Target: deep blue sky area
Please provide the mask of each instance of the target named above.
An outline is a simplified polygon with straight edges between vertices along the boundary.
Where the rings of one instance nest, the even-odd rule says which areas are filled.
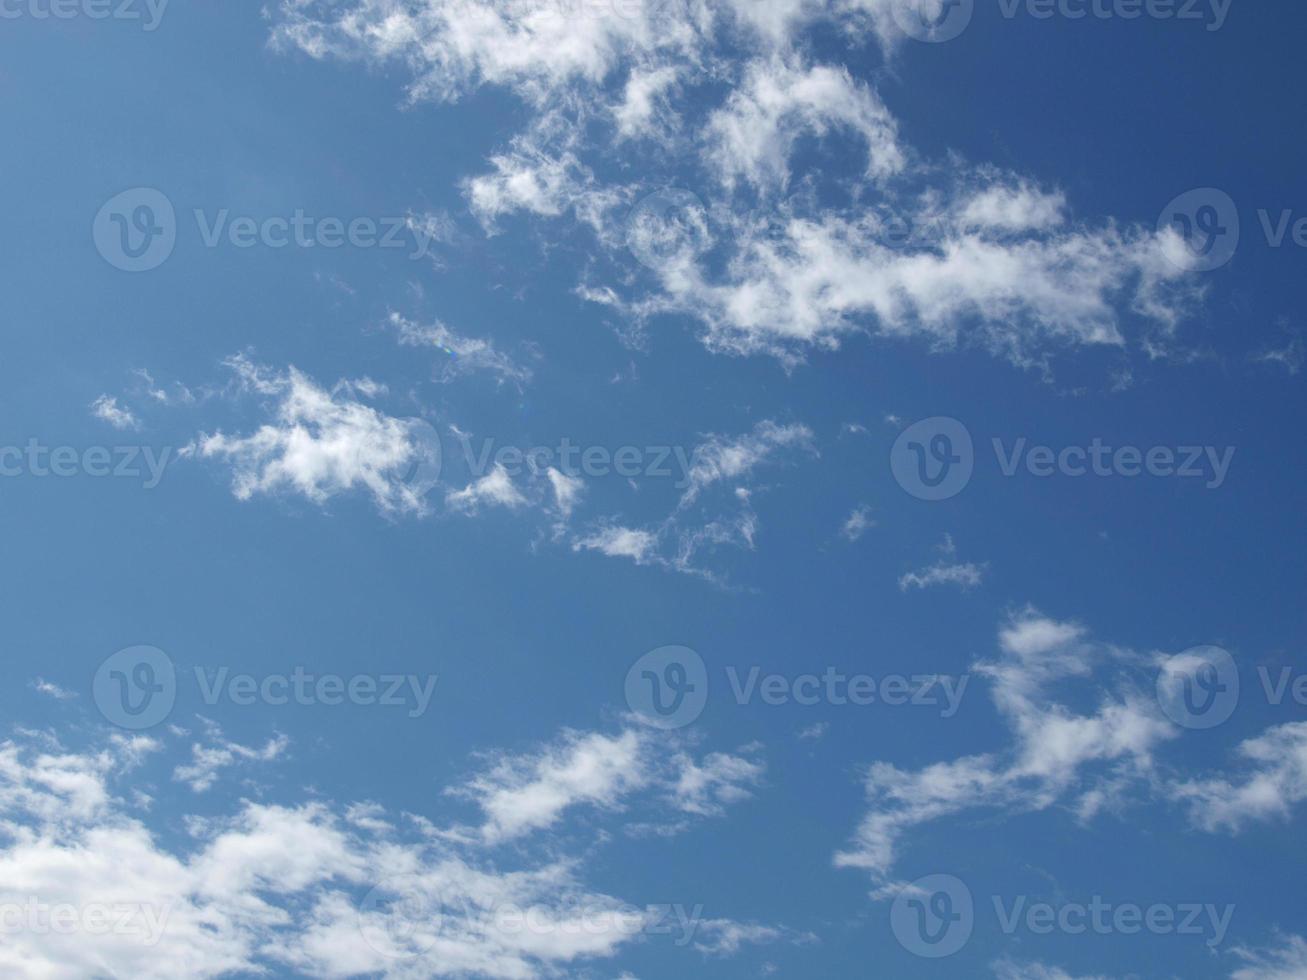
[[[919,0],[802,5],[779,35],[749,28],[743,11],[789,7],[706,0],[685,50],[580,19],[566,38],[603,67],[571,71],[562,39],[493,74],[507,49],[468,27],[489,10],[530,32],[531,6],[498,0],[171,1],[154,31],[122,18],[44,18],[45,0],[9,0],[0,23],[0,435],[3,632],[8,681],[0,691],[0,904],[157,902],[173,911],[163,940],[44,933],[26,919],[0,918],[0,973],[17,977],[704,977],[1282,980],[1307,977],[1302,801],[1307,797],[1307,698],[1271,703],[1262,678],[1306,671],[1303,324],[1307,150],[1302,5],[1233,0],[1218,31],[1205,20],[1039,17],[1004,0],[965,0],[966,29],[938,44],[903,34]],[[553,909],[578,895],[700,911],[692,942],[650,927],[589,944],[547,929],[508,939],[468,913],[451,861],[475,870],[493,899]],[[739,700],[729,679],[758,675],[965,676],[960,708]],[[207,701],[196,674],[265,676],[437,677],[427,706]],[[206,247],[201,226],[217,215],[388,221],[402,247]],[[139,187],[157,190],[174,206],[175,249],[156,268],[125,272],[93,231],[105,202]],[[1004,928],[995,906],[1088,904],[1202,906],[1197,932]],[[462,452],[533,447],[668,448],[669,475],[513,470],[506,486]],[[695,650],[707,673],[701,715],[673,728],[643,715],[627,674],[646,653],[674,644]],[[1012,448],[1091,446],[1193,453],[1203,475],[1003,471]],[[177,672],[175,704],[151,726],[115,716],[106,658],[142,644],[161,650]],[[1167,203],[1196,188],[1238,216],[1238,248],[1208,271],[1166,220]],[[1167,678],[1201,691],[1209,676],[1184,651],[1228,650],[1241,692],[1221,725],[1176,718]],[[935,459],[940,418],[966,428],[970,480],[938,501],[898,468]],[[974,898],[970,937],[950,956],[923,938],[941,892],[908,884],[932,875],[963,883]],[[675,71],[639,137],[619,139],[612,120],[633,72]],[[871,217],[887,210],[943,221],[941,238],[886,249]],[[57,874],[34,855],[41,845],[64,855],[105,853],[116,874]],[[637,7],[654,39],[689,27],[685,4]],[[649,212],[669,242],[656,262],[631,245]],[[29,463],[32,443],[82,461],[62,478]],[[143,475],[93,476],[84,461],[94,446]],[[403,435],[420,430],[441,445],[438,478]],[[868,172],[877,139],[902,149],[894,175]],[[59,775],[73,770],[105,791],[85,804]],[[344,843],[279,830],[288,813]],[[374,890],[395,933],[376,952]],[[979,200],[1008,200],[1007,220],[976,218]],[[405,221],[440,230],[421,257]],[[418,911],[388,903],[420,880]],[[1207,911],[1230,907],[1229,926],[1213,937]],[[359,822],[362,803],[385,815],[386,831]],[[480,70],[449,54],[483,44]],[[1140,299],[1156,270],[1161,314]],[[750,72],[777,80],[754,104]],[[1087,336],[1084,307],[1115,336]],[[826,88],[794,79],[824,65]],[[880,110],[893,133],[865,134]]]

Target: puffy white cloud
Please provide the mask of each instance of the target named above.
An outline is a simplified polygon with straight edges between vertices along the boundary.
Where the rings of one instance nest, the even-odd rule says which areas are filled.
[[[990,680],[994,705],[1009,731],[1010,744],[995,752],[964,756],[908,772],[884,761],[868,767],[865,784],[869,807],[850,845],[836,856],[836,866],[859,868],[872,874],[878,898],[892,894],[897,886],[889,879],[905,835],[916,826],[970,809],[987,808],[1013,813],[1063,806],[1083,821],[1131,802],[1156,802],[1185,808],[1196,830],[1237,833],[1254,823],[1288,819],[1295,804],[1307,799],[1307,722],[1278,725],[1240,744],[1234,771],[1197,778],[1178,774],[1157,756],[1161,748],[1184,732],[1161,713],[1150,668],[1167,659],[1160,654],[1144,655],[1092,640],[1081,624],[1049,618],[1029,607],[1012,615],[999,631],[999,658],[974,664],[973,672]],[[1077,693],[1096,707],[1080,712],[1060,699]]]
[[[471,211],[489,232],[496,230],[498,218],[522,211],[540,216],[555,217],[569,211],[601,235],[610,221],[609,213],[625,201],[626,195],[622,190],[598,187],[593,172],[569,150],[560,150],[544,145],[532,135],[515,139],[512,151],[490,156],[491,172],[471,178],[464,184]]]
[[[552,858],[509,871],[485,862],[472,845],[416,816],[392,817],[375,804],[334,805],[323,800],[287,805],[242,801],[233,814],[161,820],[169,830],[179,821],[190,829],[192,842],[174,846],[146,823],[151,811],[122,800],[119,790],[139,782],[125,777],[161,746],[150,739],[114,735],[101,748],[75,753],[34,737],[0,744],[0,907],[5,909],[5,942],[0,945],[0,972],[23,980],[77,980],[90,976],[127,976],[158,980],[180,976],[205,978],[289,969],[302,976],[328,978],[371,976],[388,980],[470,976],[515,980],[554,975],[585,962],[611,957],[643,936],[654,913],[586,887],[577,877],[577,862]],[[705,925],[704,941],[723,952],[786,930],[716,919]],[[587,777],[577,757],[557,770],[538,770],[541,780],[597,794],[605,777]],[[522,797],[499,812],[531,806]],[[52,914],[66,925],[52,928]]]
[[[121,407],[115,398],[106,394],[98,397],[90,406],[93,416],[108,423],[114,428],[120,430],[132,430],[140,428],[140,421],[129,408]]]
[[[297,493],[320,505],[335,495],[365,490],[384,514],[427,512],[423,486],[411,484],[405,478],[429,451],[413,421],[392,417],[339,391],[328,391],[292,366],[284,373],[273,372],[240,357],[229,360],[244,389],[274,398],[273,419],[249,435],[202,434],[187,451],[196,457],[226,460],[233,468],[233,490],[238,499],[247,500],[257,494]]]
[[[527,499],[514,483],[507,469],[501,464],[496,463],[486,475],[474,480],[461,490],[452,490],[446,493],[446,504],[451,510],[475,514],[482,506],[498,506],[512,510],[524,507],[528,504]]]
[[[1238,832],[1250,823],[1275,819],[1288,820],[1294,804],[1307,800],[1307,721],[1280,725],[1241,743],[1237,751],[1250,771],[1236,776],[1184,781],[1173,786],[1172,791],[1189,806],[1192,821],[1204,830]]]
[[[590,550],[597,551],[606,556],[630,558],[638,564],[646,564],[656,553],[657,537],[651,530],[635,529],[610,524],[600,526],[589,533],[578,536],[573,542],[573,550]]]
[[[729,187],[740,177],[762,190],[781,189],[789,182],[789,156],[796,141],[805,131],[822,137],[832,128],[845,128],[857,134],[866,145],[868,177],[879,178],[891,175],[904,167],[904,156],[897,143],[897,125],[874,91],[855,82],[846,70],[822,66],[807,67],[774,59],[751,64],[746,70],[743,82],[705,124],[708,160],[722,181]]]
[[[1010,731],[1013,742],[1001,753],[966,756],[911,772],[881,761],[869,767],[865,785],[870,806],[850,846],[835,857],[838,866],[866,869],[877,883],[884,886],[896,860],[902,835],[914,827],[969,808],[991,807],[1009,810],[1041,810],[1067,798],[1085,814],[1124,786],[1149,776],[1156,747],[1178,734],[1143,690],[1125,687],[1115,693],[1102,692],[1097,710],[1081,714],[1055,699],[1059,681],[1090,676],[1096,667],[1129,660],[1125,652],[1085,639],[1083,629],[1075,624],[1056,621],[1028,609],[1014,615],[999,633],[1000,659],[976,664],[973,671],[992,679],[994,704]]]
[[[491,842],[509,839],[553,824],[567,808],[585,803],[610,808],[626,794],[643,786],[649,777],[640,767],[643,746],[640,731],[630,729],[616,736],[570,733],[564,736],[562,743],[534,756],[502,756],[489,771],[477,776],[459,791],[475,799],[487,817],[481,834]]]
[[[1061,227],[1035,235],[946,224],[941,237],[931,243],[898,245],[890,221],[872,212],[824,212],[810,217],[783,206],[767,225],[740,223],[724,271],[714,274],[704,265],[675,264],[660,270],[663,292],[643,312],[675,311],[697,317],[706,326],[705,341],[712,349],[738,354],[769,353],[793,362],[811,345],[834,348],[846,334],[867,332],[887,337],[920,337],[938,349],[971,342],[1022,364],[1034,363],[1050,345],[1122,345],[1123,309],[1146,318],[1163,336],[1173,329],[1193,296],[1178,265],[1168,259],[1172,236],[1135,229]]]
[[[490,159],[490,171],[465,183],[471,209],[490,230],[501,216],[520,210],[554,220],[566,215],[593,230],[612,260],[629,262],[615,219],[639,190],[685,182],[684,171],[654,177],[648,167],[687,163],[702,194],[718,186],[726,191],[707,208],[720,227],[695,239],[705,247],[657,264],[657,289],[649,291],[622,268],[614,281],[633,295],[623,298],[611,284],[583,283],[577,294],[609,304],[638,324],[656,313],[673,312],[699,319],[710,349],[739,354],[768,353],[793,364],[812,348],[834,348],[849,334],[920,338],[937,349],[973,342],[1022,365],[1042,364],[1051,349],[1128,342],[1126,323],[1139,318],[1146,349],[1161,352],[1202,291],[1188,273],[1194,264],[1178,234],[1125,223],[1073,221],[1065,194],[1024,177],[952,159],[941,165],[922,160],[899,141],[897,123],[874,89],[837,64],[813,64],[806,41],[813,26],[834,24],[852,40],[873,30],[889,48],[901,37],[892,0],[765,0],[583,3],[571,10],[540,0],[283,0],[275,17],[274,40],[317,56],[406,65],[412,98],[456,98],[484,84],[506,87],[537,108],[535,120]],[[856,139],[867,152],[861,176],[834,175],[843,197],[811,193],[833,176],[821,162],[805,164],[802,193],[784,202],[774,196],[791,181],[797,141],[836,133]],[[605,184],[597,175],[606,161],[630,172],[627,141],[649,135],[676,152],[641,161],[647,174],[636,184]]]
[[[678,747],[672,734],[630,726],[615,734],[567,732],[555,743],[531,753],[493,755],[489,767],[449,792],[476,802],[486,817],[476,834],[489,844],[499,843],[555,826],[567,812],[579,806],[618,811],[632,798],[643,791],[664,799],[674,813],[702,817],[721,816],[729,805],[746,800],[766,769],[761,762],[744,754],[712,753],[700,761]]]

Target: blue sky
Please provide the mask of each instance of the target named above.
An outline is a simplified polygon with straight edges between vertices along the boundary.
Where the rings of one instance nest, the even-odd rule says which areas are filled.
[[[1298,285],[1307,250],[1297,70],[1306,14],[1284,3],[937,0],[273,0],[259,4],[7,0],[0,4],[1,262],[3,586],[9,683],[0,688],[0,969],[16,977],[993,977],[1003,980],[1307,977],[1301,825],[1307,780],[1300,446],[1304,349]]]

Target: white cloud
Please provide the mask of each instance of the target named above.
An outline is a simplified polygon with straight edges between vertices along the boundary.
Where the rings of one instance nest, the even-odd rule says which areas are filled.
[[[757,468],[775,462],[786,452],[797,450],[815,454],[812,430],[801,424],[780,425],[768,420],[758,423],[752,431],[733,438],[711,434],[688,455],[682,495],[674,510],[659,524],[643,528],[630,527],[612,518],[598,522],[590,530],[577,534],[572,541],[573,550],[593,550],[610,557],[626,557],[642,565],[655,565],[717,581],[717,576],[702,565],[704,555],[722,547],[753,549],[758,521],[752,507],[752,490],[745,484]],[[707,515],[701,499],[714,488],[730,487],[729,499],[735,504],[732,512]]]
[[[728,188],[740,177],[762,190],[782,189],[790,182],[789,158],[798,137],[807,131],[820,136],[835,126],[859,134],[866,147],[868,177],[879,178],[891,175],[904,167],[904,156],[898,145],[896,124],[874,91],[855,82],[845,69],[801,65],[776,59],[755,62],[745,69],[744,81],[729,97],[723,107],[713,113],[706,126],[708,162]]]
[[[1247,964],[1231,973],[1231,980],[1303,980],[1307,975],[1307,941],[1300,936],[1294,935],[1285,938],[1279,947],[1264,949],[1237,948],[1232,952]]]
[[[132,430],[140,428],[140,421],[129,409],[119,405],[116,398],[106,395],[101,395],[90,405],[92,415],[119,430]]]
[[[764,773],[763,763],[745,756],[714,752],[698,763],[687,751],[672,751],[676,742],[671,734],[634,726],[614,734],[567,732],[556,742],[535,753],[494,755],[488,768],[450,792],[475,801],[486,817],[477,834],[489,844],[500,843],[555,826],[567,811],[584,806],[607,810],[621,809],[630,798],[645,790],[661,796],[675,813],[703,817],[721,816],[729,805],[745,800]]]
[[[895,247],[886,220],[869,211],[802,215],[782,206],[767,227],[742,223],[731,238],[733,252],[721,275],[696,266],[674,265],[662,272],[663,295],[647,308],[651,311],[674,311],[698,317],[706,326],[705,342],[715,350],[737,354],[768,353],[792,362],[810,345],[834,349],[845,334],[868,332],[891,338],[917,336],[938,349],[973,343],[1021,364],[1034,363],[1049,345],[1123,345],[1122,304],[1167,334],[1181,317],[1192,291],[1173,288],[1183,275],[1168,257],[1173,237],[1135,229],[1061,227],[1043,234],[1013,237],[987,228],[946,227],[944,237],[921,247]]]
[[[32,683],[33,689],[43,694],[59,700],[69,700],[77,697],[76,693],[67,690],[58,685],[43,678],[38,677]]]
[[[1237,833],[1250,823],[1273,820],[1288,821],[1294,804],[1307,800],[1307,722],[1285,724],[1270,728],[1260,736],[1246,740],[1239,745],[1238,754],[1246,762],[1248,771],[1235,778],[1223,777],[1178,782],[1171,791],[1189,806],[1192,821],[1203,830]]]
[[[257,494],[298,493],[318,505],[337,495],[364,489],[384,514],[424,514],[428,508],[420,487],[411,486],[404,478],[426,451],[412,421],[391,417],[341,391],[329,392],[292,366],[284,373],[273,372],[239,356],[228,361],[244,389],[276,399],[272,419],[250,435],[202,434],[188,451],[203,458],[222,459],[232,464],[233,490],[238,499],[247,500]]]
[[[688,754],[682,753],[673,760],[679,771],[673,793],[677,808],[686,813],[702,816],[721,816],[729,805],[751,798],[750,788],[761,780],[766,768],[762,763],[746,757],[720,753],[710,753],[699,765]]]
[[[1075,977],[1060,968],[1052,967],[1037,963],[1019,963],[1009,960],[1003,960],[993,964],[994,976],[999,980],[1111,980],[1107,977],[1102,975]]]
[[[911,588],[924,589],[940,585],[955,585],[966,591],[982,584],[987,565],[955,561],[957,550],[951,534],[946,534],[939,549],[944,556],[943,560],[917,571],[907,573],[900,577],[898,585],[903,592]]]
[[[757,424],[752,432],[738,437],[708,436],[691,454],[692,463],[688,475],[688,485],[679,504],[682,508],[695,501],[705,489],[724,480],[736,480],[747,476],[759,466],[772,460],[779,451],[796,448],[812,452],[813,433],[808,427],[800,424],[781,425],[769,420]]]
[[[841,537],[850,542],[855,542],[862,537],[865,532],[875,526],[876,522],[870,516],[870,508],[864,505],[857,508],[851,513],[842,526],[840,531]]]
[[[173,778],[188,785],[196,793],[206,792],[217,781],[220,771],[241,762],[268,762],[276,760],[289,745],[289,739],[281,735],[273,737],[261,748],[252,748],[224,739],[220,729],[210,724],[208,734],[214,740],[212,744],[205,745],[197,742],[192,745],[192,762],[175,768]]]
[[[499,218],[521,211],[544,217],[557,217],[568,212],[603,239],[612,239],[613,212],[630,199],[627,189],[599,185],[591,168],[578,159],[579,123],[560,112],[550,112],[536,121],[530,130],[513,138],[510,150],[490,156],[491,172],[467,179],[463,187],[471,210],[489,234],[496,232]]]
[[[150,811],[123,801],[118,790],[140,782],[126,777],[158,743],[113,735],[101,748],[81,753],[15,741],[0,746],[0,903],[12,911],[64,906],[76,911],[81,929],[13,928],[12,912],[0,952],[0,973],[30,980],[72,980],[99,975],[161,980],[261,974],[289,969],[305,977],[341,978],[367,975],[385,980],[474,976],[507,980],[575,973],[582,963],[612,957],[644,935],[653,913],[588,888],[577,878],[578,862],[555,858],[511,870],[485,861],[419,816],[392,817],[375,804],[335,805],[322,800],[288,805],[242,801],[231,815],[169,817],[156,832],[145,822]],[[714,919],[705,934],[715,944],[764,940],[771,928]],[[573,764],[562,784],[570,791],[593,784]],[[182,845],[168,844],[177,823],[189,828],[193,840]],[[96,928],[97,909],[107,913],[115,928]],[[527,929],[505,923],[527,921]]]
[[[545,472],[554,495],[556,509],[565,522],[584,495],[585,486],[583,481],[580,477],[567,475],[555,468],[551,467]]]
[[[678,122],[668,106],[667,92],[675,85],[678,73],[674,67],[666,66],[650,70],[633,67],[624,88],[622,101],[613,110],[619,137],[626,139],[657,136]]]
[[[466,513],[475,513],[483,506],[498,506],[513,510],[527,506],[528,500],[515,485],[509,472],[502,464],[496,463],[488,474],[473,481],[461,490],[452,490],[446,493],[446,504],[451,510]]]
[[[532,122],[489,159],[490,170],[464,184],[472,211],[490,231],[501,216],[520,211],[590,227],[618,269],[613,281],[634,294],[624,299],[612,285],[581,284],[577,294],[619,310],[638,324],[656,313],[677,312],[700,320],[710,349],[737,354],[767,353],[794,364],[812,348],[832,349],[850,334],[920,338],[935,349],[974,343],[1023,365],[1042,364],[1049,350],[1088,345],[1124,345],[1127,324],[1139,318],[1148,350],[1165,350],[1178,324],[1203,291],[1187,273],[1193,263],[1178,235],[1124,222],[1073,220],[1065,194],[1024,177],[956,160],[933,164],[899,142],[897,123],[875,89],[837,64],[812,63],[811,30],[822,24],[853,40],[873,31],[889,49],[902,37],[891,0],[691,0],[687,5],[614,1],[567,11],[523,0],[283,0],[274,14],[274,42],[310,54],[401,66],[409,73],[412,99],[456,99],[484,85],[504,87],[532,106]],[[617,209],[672,178],[647,171],[674,162],[696,166],[693,190],[723,189],[707,210],[721,223],[712,255],[683,254],[656,269],[657,289],[650,291],[631,278],[624,237],[616,232]],[[817,195],[815,188],[832,177],[823,160],[804,159],[802,173],[792,173],[800,140],[848,134],[867,150],[862,174],[836,176],[843,196]],[[666,153],[643,161],[646,177],[638,184],[605,184],[598,174],[630,167],[625,152],[632,136],[654,136]],[[901,222],[931,234],[896,243],[894,230]],[[777,202],[775,192],[791,184],[802,187],[797,197]]]
[[[699,924],[695,948],[709,956],[722,957],[736,955],[745,945],[767,945],[783,942],[799,945],[817,942],[817,937],[810,933],[796,933],[786,929],[752,923],[745,923],[728,920],[706,920]]]
[[[475,799],[487,817],[481,833],[488,842],[502,841],[553,825],[568,808],[584,803],[609,808],[629,792],[642,787],[648,778],[639,767],[643,747],[639,731],[629,730],[612,737],[596,734],[567,733],[560,744],[548,748],[538,756],[502,756],[490,770],[472,779],[459,793]]]
[[[530,369],[515,362],[507,355],[497,350],[491,341],[459,335],[438,320],[428,324],[419,324],[392,311],[388,321],[398,332],[400,343],[409,346],[432,347],[444,351],[448,358],[440,367],[440,378],[445,381],[464,374],[482,371],[495,375],[500,382],[511,382],[520,386],[530,381],[532,374]]]
[[[883,887],[896,861],[902,837],[915,826],[967,809],[987,806],[1009,811],[1041,810],[1064,800],[1086,818],[1129,785],[1149,777],[1155,748],[1178,734],[1144,690],[1125,687],[1115,692],[1100,691],[1097,709],[1081,714],[1054,698],[1070,678],[1089,678],[1096,667],[1130,660],[1125,652],[1084,639],[1084,630],[1076,624],[1054,621],[1029,608],[1012,616],[999,632],[1000,659],[976,664],[972,671],[991,679],[993,703],[1011,732],[1012,743],[1002,752],[961,757],[910,772],[881,761],[867,769],[866,788],[870,807],[849,847],[835,857],[838,866],[865,869]]]
[[[630,558],[638,564],[646,564],[656,552],[657,537],[650,531],[605,524],[592,532],[578,537],[573,543],[573,550],[593,550],[609,557],[621,557]]]
[[[983,580],[985,566],[973,563],[954,563],[940,562],[917,571],[907,573],[899,578],[899,587],[903,592],[911,588],[924,589],[939,585],[956,585],[965,590],[978,586]]]

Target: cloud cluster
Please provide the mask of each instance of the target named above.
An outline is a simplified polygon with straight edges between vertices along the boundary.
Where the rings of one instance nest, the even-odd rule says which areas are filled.
[[[657,314],[675,313],[697,319],[710,349],[737,354],[767,353],[793,365],[812,349],[832,349],[854,332],[923,340],[936,349],[974,343],[1023,365],[1044,364],[1051,350],[1088,345],[1124,345],[1134,330],[1147,350],[1162,351],[1202,292],[1190,274],[1195,264],[1176,232],[1125,222],[1076,220],[1064,193],[1025,176],[955,159],[928,162],[902,141],[896,119],[875,88],[837,63],[815,63],[809,41],[815,28],[832,28],[854,48],[859,37],[876,36],[887,53],[902,39],[892,0],[611,0],[575,3],[563,0],[282,0],[273,19],[273,44],[312,56],[403,66],[411,99],[456,100],[485,85],[506,89],[534,107],[534,121],[488,157],[489,170],[464,181],[469,208],[491,232],[514,211],[589,228],[612,262],[612,277],[601,283],[591,268],[577,294],[607,304],[637,325]],[[671,248],[651,263],[640,239],[676,239],[690,221],[689,248]],[[670,187],[678,207],[634,207],[639,197]],[[627,239],[653,276],[633,279]],[[638,143],[641,177],[631,178],[630,155]]]
[[[1093,640],[1081,624],[1053,619],[1027,607],[1011,616],[998,633],[999,658],[974,664],[973,671],[990,680],[993,704],[1007,728],[1010,742],[1002,751],[964,756],[910,772],[887,762],[876,762],[867,769],[865,784],[869,807],[851,843],[836,855],[836,865],[868,871],[881,897],[898,890],[891,876],[906,837],[914,828],[967,810],[985,808],[1011,813],[1062,806],[1086,822],[1104,811],[1122,808],[1137,797],[1186,808],[1192,828],[1206,832],[1237,832],[1254,823],[1287,818],[1293,805],[1307,798],[1307,724],[1279,725],[1240,745],[1241,764],[1236,772],[1199,778],[1174,773],[1157,754],[1183,731],[1163,715],[1145,671],[1160,660]],[[1087,710],[1076,708],[1071,699],[1093,705]]]
[[[0,744],[0,904],[7,910],[5,942],[0,945],[0,970],[7,976],[70,980],[91,976],[129,976],[155,980],[180,976],[200,978],[284,970],[321,978],[378,977],[388,980],[472,976],[518,980],[569,972],[586,962],[609,957],[648,935],[652,912],[586,887],[577,877],[578,862],[555,857],[507,871],[487,859],[484,845],[555,824],[564,810],[583,800],[617,802],[614,765],[634,767],[628,782],[652,786],[678,768],[693,787],[664,784],[673,797],[700,804],[709,797],[735,798],[761,771],[725,755],[656,774],[652,732],[627,732],[614,737],[570,732],[539,759],[508,758],[460,790],[482,801],[488,815],[484,838],[470,841],[412,814],[391,815],[372,802],[338,806],[320,799],[288,804],[242,801],[229,816],[193,816],[149,826],[153,800],[141,793],[140,766],[166,746],[153,738],[109,736],[101,746],[76,753],[47,736],[30,733]],[[775,941],[792,934],[779,928],[716,919],[702,924],[700,951],[725,956],[744,944]],[[196,771],[177,774],[211,787],[224,763],[197,758]],[[175,842],[175,823],[188,828],[190,841]],[[61,926],[52,927],[51,909],[60,909]],[[16,929],[13,915],[32,916]],[[281,749],[255,753],[269,760]]]
[[[284,373],[269,371],[239,356],[228,361],[245,389],[273,400],[272,419],[250,435],[202,434],[187,451],[195,456],[226,461],[233,468],[233,490],[238,499],[247,500],[257,494],[297,493],[320,505],[337,495],[360,490],[368,493],[380,511],[387,514],[426,513],[423,485],[409,482],[408,475],[424,462],[429,449],[420,439],[421,422],[395,418],[358,399],[348,386],[329,392],[291,365]]]
[[[749,432],[729,437],[711,433],[691,451],[683,491],[674,509],[659,523],[644,527],[629,527],[615,518],[602,519],[572,538],[572,550],[589,551],[716,579],[702,564],[704,555],[722,547],[753,549],[758,520],[753,509],[750,479],[757,469],[780,462],[797,453],[815,454],[813,433],[807,426],[763,420]],[[704,500],[725,489],[725,498],[734,504],[730,509],[707,505]]]
[[[667,734],[632,726],[616,734],[566,732],[556,743],[525,755],[500,754],[492,758],[490,766],[450,792],[475,801],[486,816],[476,835],[491,845],[554,826],[570,811],[583,806],[612,811],[621,809],[636,794],[645,794],[644,811],[661,801],[675,822],[686,816],[721,816],[727,805],[747,799],[764,774],[764,765],[750,755],[712,753],[699,762],[685,749],[668,754]]]

